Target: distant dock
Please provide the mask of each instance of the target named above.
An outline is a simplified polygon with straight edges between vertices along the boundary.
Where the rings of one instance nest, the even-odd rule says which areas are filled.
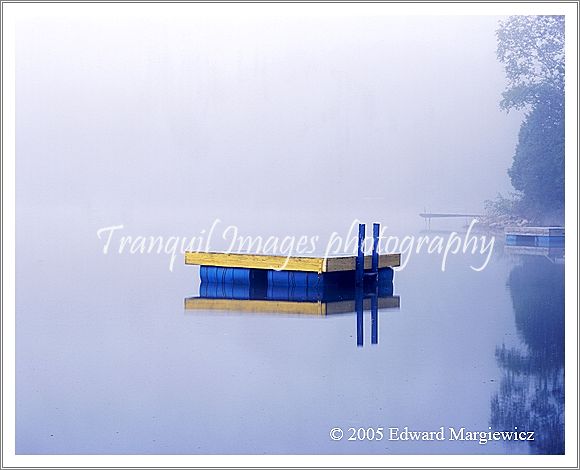
[[[505,228],[505,240],[507,245],[514,246],[549,247],[563,246],[565,238],[565,231],[564,227],[556,226],[550,227],[509,227]]]
[[[428,227],[430,230],[431,223],[431,219],[437,218],[481,218],[482,216],[481,214],[465,213],[442,213],[424,212],[419,214],[419,216],[425,219]]]

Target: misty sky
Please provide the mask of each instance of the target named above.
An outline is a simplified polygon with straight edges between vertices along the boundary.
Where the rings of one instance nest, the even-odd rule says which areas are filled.
[[[502,113],[497,105],[505,85],[504,70],[495,57],[497,16],[251,18],[187,17],[95,18],[72,14],[65,18],[24,18],[17,26],[17,206],[74,205],[82,207],[122,207],[128,210],[147,206],[188,207],[222,205],[288,208],[292,206],[338,207],[342,204],[376,204],[400,207],[419,213],[425,207],[432,210],[481,211],[483,200],[511,190],[506,170],[510,165],[522,116]]]

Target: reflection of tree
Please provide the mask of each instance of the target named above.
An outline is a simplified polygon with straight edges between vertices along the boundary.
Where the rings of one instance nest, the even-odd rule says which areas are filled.
[[[564,454],[564,266],[555,264],[543,257],[526,257],[522,264],[513,268],[508,281],[514,308],[516,326],[525,345],[525,352],[515,348],[500,347],[496,349],[496,359],[505,372],[500,385],[500,391],[493,397],[491,405],[491,426],[496,430],[513,430],[515,426],[520,430],[535,431],[535,441],[530,442],[532,451],[543,454]]]

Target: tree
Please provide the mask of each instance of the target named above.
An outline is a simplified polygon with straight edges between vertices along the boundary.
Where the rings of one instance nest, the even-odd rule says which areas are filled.
[[[564,16],[511,16],[504,22],[500,22],[500,27],[497,32],[498,43],[497,56],[500,62],[504,64],[509,86],[502,95],[501,107],[506,110],[523,108],[529,105],[533,107],[539,103],[564,94],[565,63],[564,46]]]
[[[565,72],[564,37],[564,16],[513,16],[501,23],[497,33],[498,42],[497,57],[504,64],[508,83],[507,89],[503,93],[500,105],[503,110],[523,109],[525,113],[512,166],[508,171],[512,184],[523,196],[520,205],[531,219],[562,218],[564,203],[564,94]]]
[[[563,104],[539,101],[525,119],[520,129],[518,142],[511,167],[508,171],[513,187],[524,195],[524,210],[532,214],[543,214],[544,219],[556,218],[553,214],[561,211],[564,206],[564,127]]]

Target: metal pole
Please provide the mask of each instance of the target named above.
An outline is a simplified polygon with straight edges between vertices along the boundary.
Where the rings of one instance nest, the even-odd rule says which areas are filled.
[[[380,224],[374,222],[373,227],[373,241],[372,264],[372,273],[378,277],[379,263],[379,257],[378,248],[379,242]]]
[[[365,237],[365,224],[359,224],[358,245],[358,251],[356,261],[356,286],[362,287],[364,280],[364,253],[363,249]]]
[[[374,291],[371,298],[371,344],[378,344],[378,301],[379,257],[378,248],[379,242],[380,224],[374,222],[373,227],[373,242],[372,265],[372,270],[375,284],[374,285]]]

